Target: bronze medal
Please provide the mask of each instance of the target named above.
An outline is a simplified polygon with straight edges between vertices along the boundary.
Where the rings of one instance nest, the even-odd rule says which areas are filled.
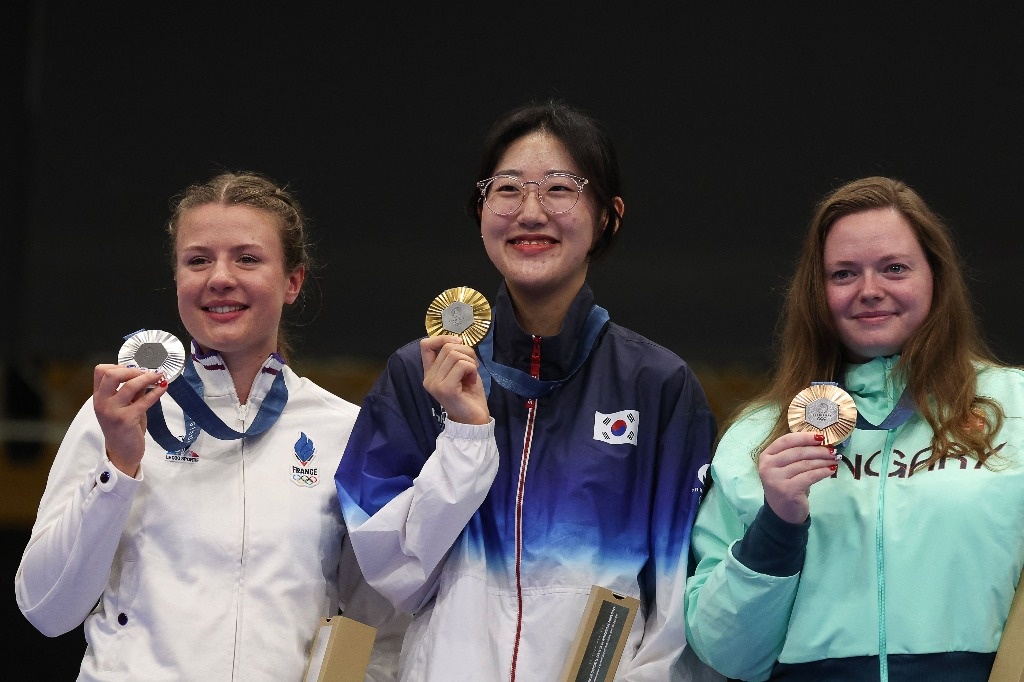
[[[456,287],[444,291],[431,302],[426,313],[425,323],[427,335],[434,336],[449,334],[458,335],[466,345],[474,346],[487,335],[491,320],[491,308],[486,298],[476,290],[468,287]]]
[[[824,434],[824,445],[833,445],[844,442],[856,428],[857,410],[854,400],[848,393],[833,383],[822,383],[813,384],[796,395],[788,408],[788,421],[791,432],[811,432]]]

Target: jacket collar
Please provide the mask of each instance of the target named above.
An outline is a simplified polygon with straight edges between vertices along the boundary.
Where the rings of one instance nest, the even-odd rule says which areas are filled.
[[[203,384],[204,396],[208,398],[230,396],[237,402],[237,395],[233,381],[224,361],[215,350],[204,355],[194,339],[191,344],[192,359],[196,372]],[[285,359],[276,352],[269,355],[254,380],[247,403],[251,408],[258,409],[271,387],[276,376],[284,371],[286,364]]]
[[[900,374],[893,371],[899,359],[899,355],[888,357],[877,357],[863,364],[847,364],[844,373],[844,387],[854,398],[859,412],[870,422],[878,424],[892,412],[906,385]]]
[[[541,338],[541,364],[540,379],[545,380],[554,380],[562,377],[570,371],[581,332],[594,303],[594,295],[588,284],[584,283],[571,304],[558,334]],[[494,360],[499,363],[529,372],[534,337],[522,329],[515,316],[511,299],[504,282],[500,286],[493,308]]]

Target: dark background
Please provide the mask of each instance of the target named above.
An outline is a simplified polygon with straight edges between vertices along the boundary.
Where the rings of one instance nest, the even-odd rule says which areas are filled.
[[[951,224],[963,249],[983,325],[998,356],[1024,363],[1019,277],[1024,103],[1022,20],[1016,5],[821,3],[810,5],[702,3],[589,5],[585,3],[364,4],[66,3],[8,0],[0,10],[0,215],[6,267],[0,268],[4,420],[45,416],[47,398],[38,387],[52,380],[53,367],[112,360],[124,335],[142,327],[180,332],[162,226],[172,194],[223,169],[253,169],[291,185],[313,219],[322,269],[299,321],[297,352],[307,363],[344,361],[374,368],[397,346],[421,334],[426,304],[444,288],[468,284],[491,296],[499,283],[472,222],[461,211],[473,183],[483,133],[500,113],[529,99],[561,97],[605,120],[618,146],[624,173],[627,213],[620,242],[608,261],[591,268],[591,283],[613,319],[678,352],[704,377],[731,370],[757,377],[768,367],[780,293],[815,201],[843,181],[875,173],[906,179]],[[27,626],[10,599],[8,620],[23,636],[24,658],[56,671],[66,648],[69,672],[54,672],[55,680],[74,676],[83,646],[80,631],[50,642]],[[41,487],[24,515],[13,514],[3,547],[7,578],[12,578]],[[25,467],[35,456],[31,445],[8,442],[6,456]]]

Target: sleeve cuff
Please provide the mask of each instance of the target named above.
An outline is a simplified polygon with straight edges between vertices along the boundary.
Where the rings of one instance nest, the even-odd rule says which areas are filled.
[[[779,577],[786,577],[795,575],[801,571],[805,559],[811,518],[800,524],[791,524],[778,517],[766,502],[761,508],[742,539],[733,546],[732,551],[735,558],[746,567],[761,574]]]
[[[492,416],[488,423],[480,425],[472,424],[467,424],[446,420],[444,429],[442,435],[446,436],[453,439],[476,440],[485,440],[493,437],[495,421]]]
[[[95,471],[94,479],[96,488],[103,492],[110,492],[118,489],[133,490],[140,484],[143,478],[143,474],[141,465],[137,477],[134,478],[121,471],[110,461],[108,457],[104,457]]]

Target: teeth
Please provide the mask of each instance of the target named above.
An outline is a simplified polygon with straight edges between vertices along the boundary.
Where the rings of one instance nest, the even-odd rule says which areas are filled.
[[[538,245],[550,243],[549,240],[526,240],[520,239],[515,241],[517,244],[534,245]]]
[[[223,306],[209,307],[208,310],[215,313],[226,313],[241,310],[245,307],[243,306],[237,305],[235,306]]]

